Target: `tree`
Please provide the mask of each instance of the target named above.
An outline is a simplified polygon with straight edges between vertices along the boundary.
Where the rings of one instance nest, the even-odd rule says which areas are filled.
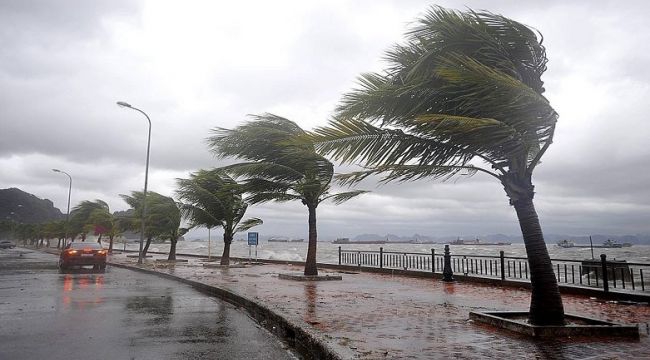
[[[564,323],[563,305],[534,204],[533,171],[552,141],[558,115],[543,95],[544,90],[541,76],[546,69],[547,60],[544,48],[533,30],[518,22],[487,12],[458,12],[436,7],[429,10],[406,35],[406,43],[387,52],[388,68],[386,74],[362,74],[359,88],[345,95],[328,127],[315,130],[319,150],[344,162],[360,162],[366,169],[341,177],[344,183],[352,184],[372,174],[383,174],[383,181],[403,181],[429,178],[446,180],[457,174],[472,175],[478,172],[489,175],[500,181],[518,217],[530,265],[532,292],[530,310],[530,322],[540,325]]]
[[[44,224],[43,231],[49,243],[49,239],[55,238],[58,240],[57,247],[58,248],[62,247],[62,243],[65,239],[65,220],[59,220],[55,221],[51,221]]]
[[[337,205],[366,191],[353,191],[335,194],[330,193],[330,186],[333,175],[333,163],[315,152],[313,144],[307,139],[305,131],[292,121],[272,114],[265,114],[253,117],[254,121],[250,121],[232,130],[217,128],[213,130],[213,135],[207,140],[211,149],[218,157],[233,157],[246,161],[222,168],[236,178],[242,178],[245,191],[250,194],[245,200],[252,204],[274,201],[281,202],[300,200],[308,209],[309,242],[304,274],[308,276],[318,275],[316,260],[317,241],[316,210],[318,205],[329,198]]]
[[[92,226],[95,233],[99,235],[100,240],[103,235],[107,235],[109,238],[109,243],[108,254],[112,253],[114,242],[114,238],[122,233],[122,226],[120,223],[120,218],[114,215],[106,208],[99,208],[91,211],[89,218],[89,222]]]
[[[248,206],[242,197],[244,188],[222,170],[218,169],[201,170],[190,175],[190,179],[177,179],[178,184],[177,197],[182,201],[181,210],[184,217],[189,220],[191,227],[204,226],[210,229],[217,226],[223,229],[224,248],[220,263],[224,265],[229,265],[230,247],[235,233],[245,231],[255,226],[263,223],[261,219],[253,218],[242,220]]]
[[[168,260],[175,260],[177,239],[188,230],[180,228],[181,218],[180,208],[172,198],[153,192],[147,192],[147,212],[145,218],[145,231],[146,243],[143,249],[143,256],[145,256],[151,243],[152,239],[156,238],[162,240],[170,240],[170,248]],[[129,195],[120,195],[123,199],[133,210],[134,218],[131,219],[129,228],[133,231],[141,232],[141,221],[143,192],[139,191],[134,191]]]
[[[82,239],[82,242],[85,241],[87,233],[93,230],[94,228],[91,217],[95,211],[100,211],[110,213],[108,204],[101,200],[97,199],[93,201],[84,200],[72,209],[70,213],[70,235],[73,241],[75,237],[80,235]],[[101,233],[98,238],[98,242],[101,243]]]

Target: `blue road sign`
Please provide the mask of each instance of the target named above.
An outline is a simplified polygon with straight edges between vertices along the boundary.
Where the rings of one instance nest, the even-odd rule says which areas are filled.
[[[258,232],[248,232],[248,245],[253,245],[257,246],[258,244]]]

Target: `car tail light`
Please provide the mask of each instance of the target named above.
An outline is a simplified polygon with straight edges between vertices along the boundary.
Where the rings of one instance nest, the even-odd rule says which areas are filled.
[[[69,255],[74,255],[78,253],[78,251],[76,250],[68,250],[65,252]]]
[[[96,252],[98,253],[96,254],[101,255],[106,255],[107,251],[105,250],[100,250]]]

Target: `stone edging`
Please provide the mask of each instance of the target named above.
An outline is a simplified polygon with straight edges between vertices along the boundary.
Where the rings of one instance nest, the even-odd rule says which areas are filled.
[[[189,285],[195,289],[205,294],[216,297],[234,305],[245,309],[258,323],[293,347],[297,352],[309,359],[338,360],[344,359],[339,352],[343,352],[342,349],[338,352],[333,349],[333,344],[329,343],[320,336],[308,329],[282,316],[265,306],[238,294],[224,289],[169,274],[127,265],[109,262],[109,265],[116,267],[137,271],[173,280]],[[354,355],[349,354],[348,358]]]

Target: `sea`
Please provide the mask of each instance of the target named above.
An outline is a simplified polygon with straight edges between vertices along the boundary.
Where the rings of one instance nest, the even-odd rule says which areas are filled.
[[[258,246],[248,246],[246,241],[234,241],[231,245],[231,256],[235,257],[295,261],[304,261],[306,257],[308,242],[269,242],[262,240]],[[431,244],[392,243],[378,244],[335,244],[331,242],[319,241],[317,245],[317,261],[324,263],[338,263],[338,250],[340,245],[342,250],[379,251],[380,247],[387,251],[430,254],[433,248],[436,254],[443,254],[445,244],[441,243]],[[499,251],[504,251],[505,256],[520,257],[526,257],[525,248],[523,244],[514,243],[510,245],[450,245],[450,251],[452,255],[478,255],[499,256]],[[600,259],[600,254],[606,254],[608,260],[625,260],[629,262],[650,263],[650,245],[635,245],[630,247],[616,248],[593,248],[593,255],[594,259]],[[209,241],[205,238],[181,241],[177,242],[177,253],[182,253],[202,255],[221,256],[223,249],[223,240],[219,237]],[[583,260],[592,258],[592,250],[588,248],[563,248],[553,244],[547,244],[548,251],[552,259]],[[150,247],[151,251],[169,252],[169,243],[153,243]],[[138,250],[140,244],[131,240],[126,243],[126,250]],[[117,249],[123,248],[124,244],[119,242],[113,246]]]

